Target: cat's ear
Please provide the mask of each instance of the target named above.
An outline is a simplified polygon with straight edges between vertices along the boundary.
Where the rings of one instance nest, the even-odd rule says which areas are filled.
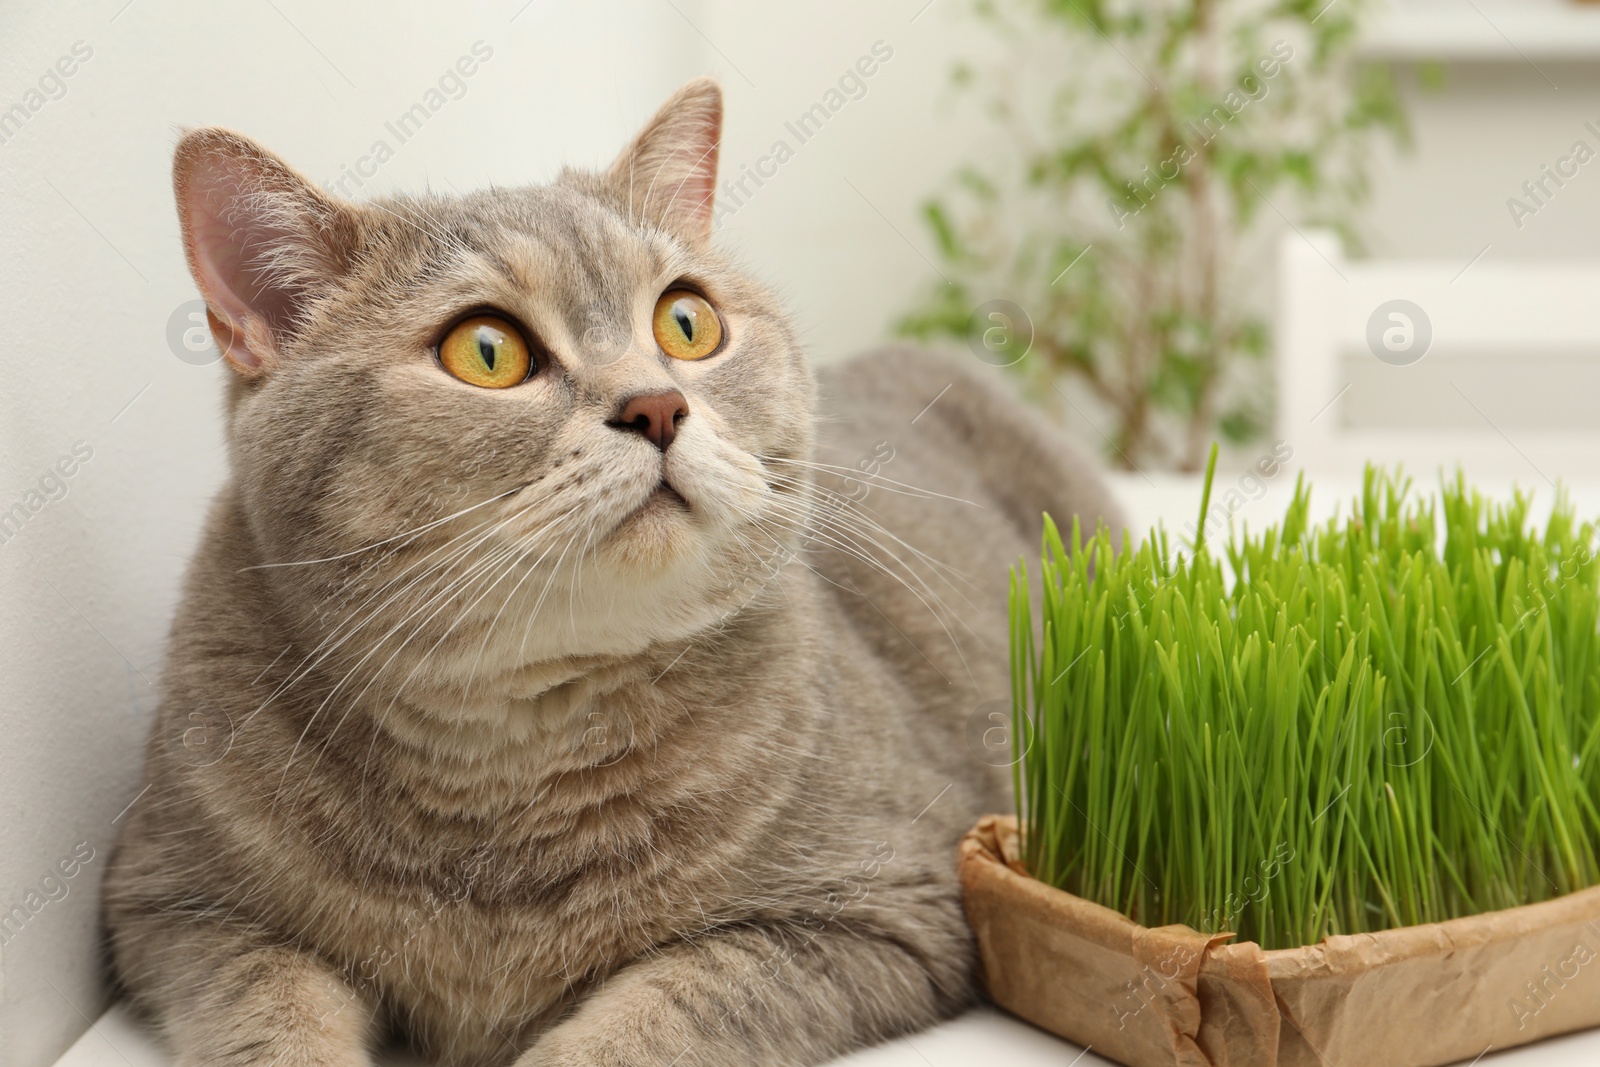
[[[282,344],[300,322],[304,305],[344,273],[355,233],[353,215],[277,157],[247,138],[218,128],[190,130],[176,146],[174,184],[187,260],[204,300],[215,341],[235,370],[252,377],[267,373],[281,361]]]
[[[716,81],[703,76],[687,83],[666,102],[609,169],[608,176],[638,215],[656,222],[699,246],[709,242],[712,230],[712,212],[722,120],[722,93]]]

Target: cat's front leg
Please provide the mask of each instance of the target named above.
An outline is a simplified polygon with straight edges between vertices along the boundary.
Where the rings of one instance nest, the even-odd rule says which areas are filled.
[[[246,925],[152,914],[130,920],[113,932],[113,950],[123,979],[137,978],[135,1002],[154,1017],[175,1054],[175,1067],[370,1067],[369,1045],[375,1017],[369,999],[323,960],[258,933]]]
[[[720,930],[667,948],[618,972],[588,998],[572,1017],[549,1032],[518,1060],[516,1067],[791,1067],[821,1063],[855,1049],[932,1024],[961,1010],[975,998],[970,941],[955,909],[944,910],[933,930],[915,923],[894,931],[836,922],[819,931],[800,925],[754,925]]]

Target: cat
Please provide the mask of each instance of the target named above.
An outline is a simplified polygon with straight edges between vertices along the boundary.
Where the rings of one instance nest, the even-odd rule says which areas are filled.
[[[1038,545],[1042,514],[1122,524],[1093,466],[995,379],[1004,372],[898,346],[812,373],[779,301],[713,247],[711,209],[722,120],[721,91],[706,78],[681,88],[604,173],[565,170],[548,186],[346,202],[330,196],[250,139],[214,127],[187,131],[175,150],[175,186],[186,255],[226,362],[229,477],[211,507],[172,628],[142,795],[124,820],[104,891],[114,981],[159,1028],[181,1067],[256,1064],[355,1067],[397,1037],[447,1067],[811,1064],[935,1023],[976,1002],[975,954],[954,875],[955,843],[980,814],[1009,808],[1005,762],[971,740],[985,702],[1008,699],[1006,568]]]

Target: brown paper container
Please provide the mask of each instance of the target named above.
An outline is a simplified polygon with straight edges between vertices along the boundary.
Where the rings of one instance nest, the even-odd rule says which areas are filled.
[[[1229,944],[1230,934],[1209,936],[1183,925],[1148,929],[1111,910],[1028,877],[1019,861],[1014,817],[985,815],[960,844],[959,867],[967,917],[976,934],[984,983],[995,1003],[1036,1025],[1133,1067],[1436,1067],[1600,1023],[1600,886],[1544,902],[1456,920],[1368,934],[1330,937],[1313,947],[1265,951],[1253,942]]]

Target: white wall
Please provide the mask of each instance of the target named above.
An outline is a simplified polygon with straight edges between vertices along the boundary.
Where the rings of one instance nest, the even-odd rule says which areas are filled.
[[[746,182],[753,195],[720,223],[722,238],[789,299],[812,358],[831,361],[880,340],[909,303],[937,280],[931,243],[920,221],[919,204],[944,183],[959,160],[970,157],[985,134],[968,105],[959,104],[948,88],[953,60],[987,44],[974,27],[966,0],[810,0],[802,4],[754,4],[737,0],[709,0],[706,30],[721,54],[711,57],[728,93],[729,117],[723,156],[724,182],[739,178],[743,166],[754,167],[781,139],[795,152],[761,188]],[[876,64],[859,99],[849,99],[818,133],[802,143],[788,125],[819,101],[875,47],[892,58]]]

